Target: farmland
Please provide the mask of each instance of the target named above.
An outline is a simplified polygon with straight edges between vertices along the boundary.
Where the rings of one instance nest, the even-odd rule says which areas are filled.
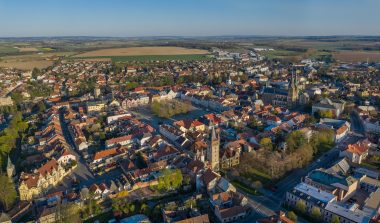
[[[24,70],[31,70],[35,67],[41,69],[41,68],[45,68],[53,64],[54,61],[60,57],[72,55],[74,53],[68,52],[55,52],[57,53],[33,54],[20,55],[12,56],[5,56],[0,58],[0,67],[10,68],[14,68]]]
[[[191,54],[187,55],[151,55],[131,56],[107,56],[87,57],[81,57],[76,59],[91,60],[99,60],[106,59],[104,60],[110,59],[114,62],[130,62],[135,61],[139,62],[148,61],[162,61],[181,60],[185,61],[196,60],[209,60],[212,58],[211,57],[207,55],[194,54]]]
[[[17,48],[19,51],[20,52],[35,52],[39,51],[37,48],[33,47],[21,47]]]
[[[379,62],[380,60],[380,52],[378,51],[340,51],[338,52],[333,53],[333,57],[337,60],[345,62],[354,62],[367,61],[367,58],[369,62]]]
[[[31,70],[34,68],[38,68],[40,69],[48,67],[52,65],[53,63],[53,61],[43,60],[30,60],[28,61],[1,61],[0,63],[0,67],[14,68],[22,70]]]
[[[5,46],[0,46],[0,55],[8,54],[12,53],[16,53],[19,52],[17,48],[13,47]]]
[[[76,55],[76,57],[100,57],[123,56],[141,56],[162,55],[197,55],[208,54],[208,51],[204,50],[196,49],[191,49],[180,47],[131,47],[129,48],[118,48],[104,49],[92,51]]]

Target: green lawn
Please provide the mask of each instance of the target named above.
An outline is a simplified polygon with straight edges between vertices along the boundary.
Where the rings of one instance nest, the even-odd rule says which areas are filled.
[[[264,185],[268,184],[269,183],[273,180],[272,179],[269,175],[254,168],[251,168],[248,173],[243,176],[252,180],[250,181],[259,181]]]
[[[146,61],[160,61],[181,60],[187,61],[196,60],[210,60],[213,58],[209,55],[190,54],[188,55],[153,55],[133,56],[106,56],[86,57],[75,57],[78,59],[90,59],[105,58],[109,58],[114,62],[124,62],[139,61],[137,62]]]
[[[233,183],[231,184],[235,186],[235,187],[240,189],[247,193],[254,195],[260,195],[260,193],[256,190],[248,186],[241,182],[234,180],[230,182]]]
[[[379,169],[379,166],[375,164],[368,162],[363,162],[359,165],[362,167],[370,169],[375,170]]]
[[[39,47],[37,48],[39,51],[46,52],[50,52],[54,50],[53,48],[47,47]]]
[[[275,50],[271,51],[265,51],[260,53],[262,54],[270,59],[274,59],[275,58],[279,59],[294,56],[299,56],[303,54],[303,52],[294,51],[284,50]]]

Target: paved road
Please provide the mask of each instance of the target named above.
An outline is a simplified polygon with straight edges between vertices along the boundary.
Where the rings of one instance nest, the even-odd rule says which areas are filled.
[[[60,120],[62,128],[63,133],[66,140],[69,145],[70,152],[76,156],[77,160],[77,166],[72,174],[65,177],[62,182],[62,186],[70,191],[72,188],[72,179],[75,178],[80,181],[79,188],[88,187],[94,183],[100,183],[107,182],[113,179],[119,178],[122,172],[119,168],[106,173],[100,176],[95,176],[90,169],[87,164],[83,157],[76,152],[74,142],[70,134],[68,129],[68,125],[65,123],[63,110],[60,113]]]
[[[74,142],[69,132],[68,126],[65,122],[64,117],[64,112],[65,111],[61,110],[60,115],[60,121],[63,134],[66,141],[69,145],[69,149],[71,153],[75,155],[77,159],[77,166],[74,171],[71,175],[71,177],[75,177],[77,179],[81,182],[85,182],[94,180],[94,176],[83,158],[76,151]],[[63,181],[63,185],[68,188],[70,188],[71,184],[71,180],[69,176],[65,177]]]
[[[351,128],[353,132],[364,135],[365,133],[365,128],[363,123],[360,118],[358,113],[354,110],[350,113]]]

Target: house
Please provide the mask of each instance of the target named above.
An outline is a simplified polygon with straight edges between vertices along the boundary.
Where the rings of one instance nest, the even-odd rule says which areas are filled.
[[[362,223],[366,223],[370,222],[370,217],[367,215],[362,211],[358,209],[352,208],[349,206],[336,202],[332,202],[327,204],[324,210],[322,215],[325,222],[331,222],[332,216],[338,216],[339,219],[341,223],[345,222]]]
[[[256,223],[295,223],[295,222],[286,217],[285,213],[282,211],[278,211],[275,215],[264,218],[263,218],[256,220]]]
[[[58,162],[59,163],[65,165],[71,163],[72,161],[76,161],[76,156],[71,153],[71,152],[66,149],[62,152],[62,153],[57,160]]]
[[[268,117],[267,116],[266,121],[268,125],[273,125],[277,126],[281,124],[281,119],[278,117],[273,115],[272,117],[272,115]]]
[[[331,129],[334,130],[335,136],[334,138],[335,142],[339,142],[343,140],[348,134],[350,132],[350,128],[351,124],[349,122],[342,120],[326,118],[321,118],[319,124],[316,125],[317,128],[327,129]]]
[[[171,159],[179,155],[180,153],[177,149],[171,146],[167,145],[166,146],[160,149],[158,149],[158,151],[153,154],[153,157],[155,161],[159,161]]]
[[[40,215],[39,214],[38,223],[52,223],[57,222],[58,218],[57,213],[57,207],[44,207],[44,208]]]
[[[45,191],[60,183],[64,176],[66,176],[69,172],[64,169],[61,164],[54,159],[50,160],[32,173],[26,173],[22,172],[20,178],[19,188],[20,200],[31,200],[32,198],[41,196],[43,193]]]
[[[106,103],[102,101],[95,101],[93,102],[87,102],[86,105],[87,112],[89,113],[102,111],[106,107]]]
[[[221,177],[219,174],[210,169],[207,169],[199,179],[199,181],[197,178],[197,188],[199,189],[204,188],[207,190],[205,191],[211,192],[215,191],[216,187],[218,182]]]
[[[304,182],[313,187],[317,188],[318,190],[322,190],[330,193],[336,196],[338,201],[343,200],[348,197],[352,195],[358,189],[359,185],[359,180],[350,176],[345,176],[344,174],[332,172],[330,168],[326,170],[321,168],[312,171],[305,177]]]
[[[197,120],[181,120],[173,123],[173,125],[185,133],[191,131],[189,132],[197,131],[204,132],[206,129],[206,125],[201,122]]]
[[[240,159],[241,149],[240,145],[236,148],[235,146],[235,148],[230,146],[224,149],[221,156],[220,160],[220,164],[222,169],[227,169],[237,165],[240,163]]]
[[[11,97],[9,96],[7,97],[0,97],[0,107],[5,106],[11,106],[13,105],[13,101]]]
[[[221,209],[218,207],[217,206],[214,212],[216,216],[218,221],[221,223],[235,222],[244,219],[248,214],[249,216],[250,211],[249,207],[245,206],[234,206],[232,207]]]
[[[76,138],[74,142],[76,147],[79,151],[86,150],[88,147],[88,145],[85,139],[81,138]]]
[[[331,111],[334,116],[336,118],[340,116],[344,109],[345,103],[344,101],[337,102],[333,102],[333,101],[327,98],[324,98],[318,103],[312,105],[312,115],[319,111]]]
[[[123,146],[132,144],[134,141],[134,136],[132,135],[127,135],[123,136],[106,140],[105,145],[106,143],[106,148],[110,148],[118,145],[122,145]]]
[[[171,141],[174,142],[181,136],[185,137],[185,133],[182,131],[170,125],[164,124],[163,124],[159,126],[159,132],[165,137]]]
[[[296,204],[300,201],[304,202],[306,206],[307,212],[310,213],[313,207],[318,208],[322,214],[323,215],[324,214],[323,210],[328,204],[337,200],[336,196],[330,193],[305,183],[300,183],[291,190],[286,193],[286,201],[285,199],[286,204],[292,207],[296,207]]]
[[[191,217],[183,220],[177,221],[174,222],[177,223],[210,223],[210,221],[208,215],[209,214],[203,214],[205,215],[200,215],[195,217]]]
[[[122,147],[118,148],[112,148],[96,152],[93,158],[93,160],[90,166],[92,170],[100,170],[104,169],[108,170],[112,169],[116,167],[117,162],[126,156],[127,151],[125,147]]]
[[[368,156],[369,146],[370,148],[370,142],[367,140],[362,140],[357,142],[354,144],[349,144],[346,148],[345,150],[339,152],[340,157],[345,157],[350,161],[353,163],[361,164],[364,159]]]

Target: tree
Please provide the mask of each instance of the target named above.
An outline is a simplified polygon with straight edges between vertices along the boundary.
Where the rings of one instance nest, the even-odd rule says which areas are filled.
[[[333,118],[334,116],[333,112],[330,110],[320,110],[318,111],[317,112],[317,118]]]
[[[40,112],[45,112],[46,108],[46,107],[43,101],[39,101],[37,105],[38,111],[38,112],[42,113]]]
[[[340,220],[338,216],[337,215],[333,215],[331,219],[330,223],[340,223]]]
[[[22,103],[23,101],[23,97],[21,93],[17,92],[13,92],[11,95],[11,97],[14,101],[16,105],[18,105]]]
[[[262,138],[260,141],[260,145],[269,150],[272,150],[273,147],[272,142],[270,138],[264,137],[266,138]]]
[[[291,210],[288,214],[288,218],[293,221],[296,222],[297,222],[297,215],[292,211]]]
[[[79,209],[78,205],[71,203],[67,203],[65,204],[59,204],[56,208],[56,216],[57,222],[68,223],[82,222],[79,214]]]
[[[311,210],[311,216],[315,219],[319,220],[321,217],[321,212],[319,208],[317,207],[313,207]]]
[[[148,216],[152,213],[151,212],[150,208],[147,204],[143,203],[140,208],[140,213],[142,213],[147,216]]]
[[[17,193],[13,182],[5,175],[0,175],[0,201],[6,210],[8,210],[12,205],[15,201],[17,197]]]
[[[306,214],[306,205],[304,201],[300,200],[298,200],[296,204],[296,209],[300,212],[304,214],[305,212]]]
[[[254,117],[252,117],[250,121],[250,123],[249,123],[252,128],[255,128],[259,126],[259,121]]]
[[[298,131],[294,131],[287,135],[285,140],[286,142],[287,147],[288,151],[292,152],[299,148],[304,142],[304,136],[302,132],[297,130]]]
[[[32,74],[31,75],[33,79],[37,79],[37,76],[39,76],[41,72],[38,68],[34,68],[32,71]]]
[[[178,188],[182,185],[183,177],[181,170],[177,169],[175,170],[164,170],[161,175],[158,179],[158,184],[157,186],[159,190],[173,190]]]

